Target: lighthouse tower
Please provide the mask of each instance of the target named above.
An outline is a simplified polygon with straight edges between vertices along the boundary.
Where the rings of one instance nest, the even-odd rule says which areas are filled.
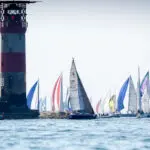
[[[0,21],[1,43],[0,64],[0,112],[9,113],[9,114],[13,113],[19,113],[17,114],[26,113],[30,111],[31,110],[28,110],[26,102],[26,39],[25,35],[28,25],[26,19],[26,5],[31,3],[35,3],[37,1],[23,1],[19,0],[21,1],[0,1]]]

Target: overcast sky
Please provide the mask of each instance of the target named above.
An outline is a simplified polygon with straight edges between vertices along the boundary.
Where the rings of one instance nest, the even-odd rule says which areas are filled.
[[[149,68],[150,69],[150,0],[43,0],[43,2],[37,3],[32,5],[28,5],[27,14],[28,24],[28,28],[26,36],[27,38],[27,82],[27,92],[39,76],[40,82],[40,90],[41,96],[49,96],[50,98],[54,84],[60,73],[63,72],[64,80],[64,94],[66,93],[66,89],[69,85],[69,74],[72,58],[74,56],[77,69],[86,91],[87,91],[88,96],[92,98],[94,105],[101,97],[104,98],[109,91],[118,94],[119,91],[123,83],[131,73],[136,87],[137,83],[137,67],[140,66],[141,74],[141,79]]]

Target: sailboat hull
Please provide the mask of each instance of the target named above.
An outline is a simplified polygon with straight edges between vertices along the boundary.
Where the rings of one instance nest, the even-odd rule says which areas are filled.
[[[150,118],[150,114],[137,114],[136,118]]]
[[[120,117],[136,117],[136,114],[120,114]]]
[[[82,113],[74,113],[69,115],[69,119],[96,119],[97,117],[97,115],[96,114]]]
[[[119,118],[121,116],[118,114],[110,114],[106,115],[99,115],[99,118]]]

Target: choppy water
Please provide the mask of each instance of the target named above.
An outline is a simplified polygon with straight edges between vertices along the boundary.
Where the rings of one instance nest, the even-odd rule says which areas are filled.
[[[18,120],[4,120],[0,121],[0,150],[150,150],[150,119],[122,118],[103,118],[105,119],[89,120],[58,120],[52,119]]]

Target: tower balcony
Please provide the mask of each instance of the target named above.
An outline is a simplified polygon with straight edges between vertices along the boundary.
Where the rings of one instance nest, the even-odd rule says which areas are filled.
[[[26,22],[14,22],[2,21],[4,22],[0,22],[0,32],[3,33],[25,33],[27,29],[28,25],[28,23]]]

